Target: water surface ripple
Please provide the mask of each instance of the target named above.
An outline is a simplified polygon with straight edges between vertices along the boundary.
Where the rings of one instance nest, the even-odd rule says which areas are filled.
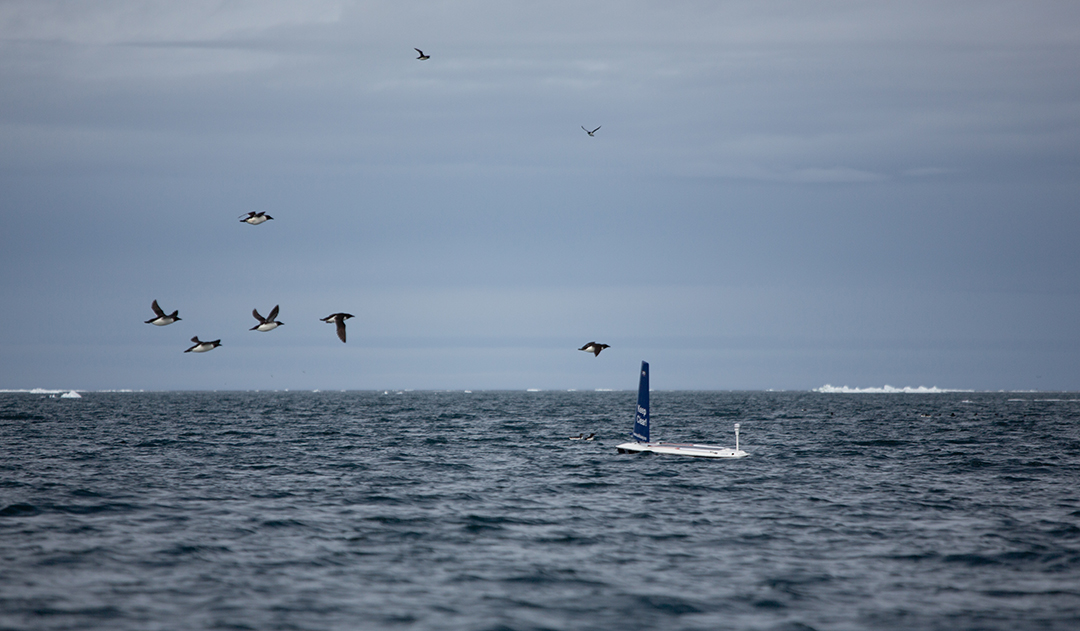
[[[0,395],[0,629],[778,629],[1080,629],[1080,396],[1067,394],[847,394],[734,392],[653,392],[654,433],[662,439],[732,444],[732,423],[741,422],[745,460],[722,461],[614,453],[630,432],[636,392],[232,393],[87,393],[79,400],[18,393]],[[583,432],[599,434],[594,442],[566,440]]]

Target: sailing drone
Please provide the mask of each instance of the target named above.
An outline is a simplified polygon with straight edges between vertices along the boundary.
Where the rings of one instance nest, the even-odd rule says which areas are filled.
[[[709,458],[743,458],[748,453],[739,449],[739,424],[735,423],[735,448],[731,448],[712,445],[650,442],[649,381],[649,364],[643,360],[639,380],[638,399],[634,425],[632,433],[633,441],[615,446],[619,454],[647,452]]]

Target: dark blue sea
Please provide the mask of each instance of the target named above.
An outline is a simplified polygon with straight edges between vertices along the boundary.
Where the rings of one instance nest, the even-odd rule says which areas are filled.
[[[632,425],[637,392],[390,392],[84,393],[80,400],[25,393],[0,394],[0,629],[303,629],[633,630],[637,629],[872,630],[1079,629],[1080,625],[1080,395],[1033,393],[843,394],[776,392],[652,392],[653,439],[733,444],[732,424],[741,423],[741,447],[751,455],[738,461],[616,454]],[[593,442],[567,440],[583,432],[599,434]]]

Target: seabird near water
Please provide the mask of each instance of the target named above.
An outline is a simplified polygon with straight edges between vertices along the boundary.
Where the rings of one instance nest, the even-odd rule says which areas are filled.
[[[240,221],[252,225],[258,225],[274,218],[262,211],[258,212],[250,211],[245,215],[240,216]]]
[[[221,345],[221,340],[209,341],[204,342],[199,340],[197,335],[190,340],[195,344],[183,352],[194,352],[198,353],[207,352]]]
[[[419,56],[416,59],[423,61],[423,60],[427,60],[431,57],[429,55],[425,55],[420,49],[416,48],[413,49],[418,52]]]
[[[594,341],[586,344],[577,350],[594,353],[594,356],[598,356],[603,349],[609,348],[609,345],[605,344],[599,344]]]
[[[155,299],[152,303],[151,307],[157,317],[144,322],[147,324],[153,324],[157,326],[166,326],[182,319],[178,317],[178,310],[175,310],[172,314],[166,315],[165,313],[160,307]]]
[[[264,332],[271,331],[284,323],[275,320],[279,310],[279,305],[276,305],[269,313],[266,318],[262,317],[258,312],[257,309],[253,309],[252,315],[259,321],[259,324],[249,330]]]
[[[336,313],[321,319],[323,322],[336,324],[336,329],[337,335],[342,342],[346,342],[346,329],[345,320],[354,317],[352,314],[342,313]]]
[[[599,130],[602,126],[599,126],[591,131],[590,131],[582,126],[582,129],[589,135],[587,136],[593,137],[595,132]]]

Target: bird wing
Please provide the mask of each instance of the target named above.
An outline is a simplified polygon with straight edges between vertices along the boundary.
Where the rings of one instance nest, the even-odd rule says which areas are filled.
[[[600,126],[599,126],[591,132],[589,133],[594,133],[600,129],[602,127]]]
[[[346,327],[345,323],[344,318],[339,316],[336,320],[335,318],[337,335],[342,342],[346,342]]]
[[[194,336],[190,341],[196,344],[196,345],[201,344],[197,336]]]
[[[258,312],[257,309],[253,309],[252,313],[256,320],[257,319],[261,323],[266,322],[266,319],[261,316]]]
[[[164,311],[160,307],[155,299],[152,303],[152,309],[158,317],[164,317],[165,315]]]
[[[279,305],[276,305],[271,311],[268,316],[267,320],[271,321],[275,320],[278,314],[279,310]]]

